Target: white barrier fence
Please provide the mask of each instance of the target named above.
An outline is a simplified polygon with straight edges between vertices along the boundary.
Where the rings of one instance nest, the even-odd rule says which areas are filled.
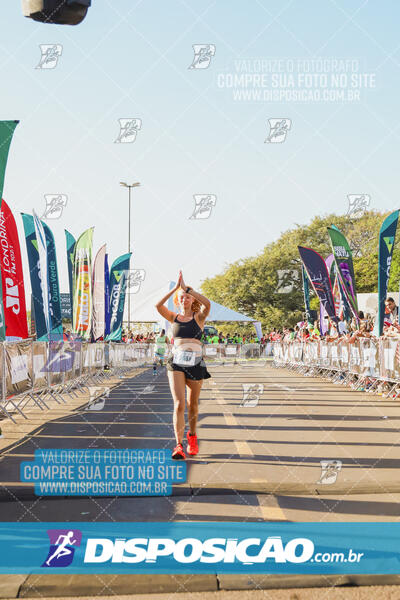
[[[151,344],[135,344],[130,345],[114,343],[50,342],[36,342],[27,339],[26,341],[0,343],[0,373],[1,383],[0,412],[13,420],[12,413],[17,412],[25,417],[23,409],[29,402],[33,402],[41,409],[48,408],[46,400],[51,398],[60,404],[66,401],[62,394],[76,397],[76,390],[82,390],[89,385],[97,385],[113,376],[122,376],[133,368],[152,365],[153,361],[154,349]]]
[[[390,384],[390,389],[387,395],[400,385],[400,341],[395,339],[357,338],[353,344],[340,339],[336,341],[328,342],[322,340],[299,342],[275,342],[273,346],[274,365],[280,367],[286,367],[303,372],[305,374],[315,374],[328,375],[336,381],[343,383],[362,385],[368,382],[368,391],[374,391],[381,383]]]
[[[35,342],[30,339],[18,342],[0,342],[0,413],[14,420],[12,414],[17,412],[25,417],[24,407],[33,402],[41,409],[49,408],[46,401],[52,399],[60,404],[66,402],[64,395],[76,398],[76,390],[82,390],[90,385],[98,385],[114,375],[121,377],[133,368],[152,366],[161,358],[157,353],[157,344],[141,344],[109,343],[99,342],[94,344],[78,342]],[[204,344],[203,349],[203,358],[208,364],[222,365],[237,364],[242,365],[265,364],[267,357],[272,356],[272,344],[263,345],[257,344]],[[171,355],[172,345],[166,345],[164,359]]]

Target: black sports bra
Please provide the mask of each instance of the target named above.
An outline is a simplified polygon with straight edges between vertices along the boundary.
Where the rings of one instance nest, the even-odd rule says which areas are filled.
[[[200,339],[203,332],[194,317],[190,321],[182,322],[177,320],[178,314],[175,318],[171,328],[173,338],[185,338]]]

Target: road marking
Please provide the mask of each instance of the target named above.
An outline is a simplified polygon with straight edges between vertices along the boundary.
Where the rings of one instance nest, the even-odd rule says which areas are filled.
[[[279,505],[277,500],[275,496],[267,495],[259,496],[261,495],[256,494],[257,499],[259,504],[259,508],[262,518],[267,521],[277,520],[288,521],[283,510]],[[264,479],[250,479],[250,483],[264,483],[268,480]],[[267,505],[269,501],[272,505]]]
[[[277,520],[288,521],[283,511],[280,506],[264,506],[260,504],[259,508],[262,518],[267,521]]]
[[[233,440],[238,456],[255,456],[249,445],[246,441],[241,441]],[[226,424],[230,427],[234,427],[241,428],[235,416],[231,413],[222,412]],[[217,397],[217,403],[222,406],[227,404],[219,389],[216,387]]]

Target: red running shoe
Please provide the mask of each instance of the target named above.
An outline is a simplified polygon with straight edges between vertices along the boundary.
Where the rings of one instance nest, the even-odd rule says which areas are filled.
[[[179,460],[185,460],[186,458],[185,454],[183,450],[183,447],[181,443],[178,443],[175,448],[172,454],[172,459]]]
[[[187,444],[187,453],[190,455],[196,455],[199,451],[197,436],[196,434],[191,435],[189,431],[187,433],[188,446]]]

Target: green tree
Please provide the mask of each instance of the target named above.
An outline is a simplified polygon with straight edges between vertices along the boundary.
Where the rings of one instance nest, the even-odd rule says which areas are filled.
[[[293,325],[303,318],[304,306],[301,275],[301,262],[298,250],[298,245],[310,247],[326,258],[332,251],[326,227],[335,224],[347,238],[353,253],[357,292],[377,292],[378,256],[378,243],[380,226],[388,213],[367,210],[360,218],[355,219],[348,216],[331,214],[324,216],[316,216],[308,225],[297,225],[283,233],[277,240],[266,245],[262,252],[257,256],[239,260],[227,266],[221,274],[203,281],[202,290],[211,299],[260,321],[265,328]],[[394,249],[389,289],[397,289],[400,277],[400,250],[398,241]],[[284,293],[279,275],[283,271],[290,272],[289,279],[293,283],[291,293]],[[293,277],[292,271],[298,272]]]

